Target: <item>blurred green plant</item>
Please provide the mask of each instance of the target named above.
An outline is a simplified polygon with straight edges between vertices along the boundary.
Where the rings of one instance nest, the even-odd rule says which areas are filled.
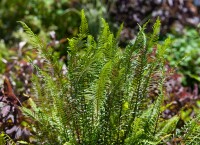
[[[89,17],[88,21],[89,31],[92,36],[93,34],[93,37],[97,38],[97,36],[99,33],[101,22],[101,18],[107,19],[108,20],[107,6],[108,7],[106,4],[107,3],[101,0],[82,0],[82,7],[85,11],[85,14],[88,19]]]
[[[184,85],[185,85],[193,87],[194,83],[199,83],[199,81],[198,77],[200,77],[200,34],[197,29],[193,29],[189,28],[191,29],[185,29],[183,32],[183,34],[178,36],[176,35],[169,34],[169,37],[171,37],[173,42],[172,45],[171,49],[169,50],[169,54],[168,59],[171,66],[176,67],[180,73],[181,73],[185,76],[185,80],[183,81]]]
[[[7,60],[9,57],[11,53],[9,50],[7,50],[6,46],[3,40],[0,40],[0,74],[3,74],[5,71]]]
[[[16,22],[20,20],[24,21],[25,22],[31,27],[34,32],[38,34],[43,32],[44,31],[46,33],[50,31],[55,31],[59,34],[59,38],[57,39],[60,39],[64,37],[68,37],[77,33],[76,29],[79,24],[80,21],[79,12],[75,9],[78,8],[80,9],[80,4],[78,1],[74,0],[58,0],[60,1],[54,0],[31,0],[33,1],[25,0],[1,0],[0,3],[0,37],[2,40],[3,38],[6,43],[10,43],[12,45],[14,40],[16,40],[13,35],[13,32],[17,31],[19,27],[17,27]]]
[[[13,40],[17,40],[16,39],[13,34],[14,32],[18,31],[19,27],[17,27],[16,22],[19,21],[23,21],[30,26],[33,31],[37,34],[43,33],[45,32],[46,34],[51,31],[55,31],[59,38],[56,38],[59,40],[63,38],[74,36],[76,35],[78,31],[77,27],[79,26],[80,22],[80,9],[84,8],[86,12],[86,16],[90,18],[89,22],[90,28],[91,33],[96,36],[98,32],[101,17],[106,17],[106,8],[105,4],[101,1],[95,0],[85,0],[81,1],[75,0],[31,0],[33,1],[25,0],[9,0],[11,1],[4,0],[0,0],[0,32],[1,30],[0,38],[3,39],[7,43],[13,43]]]
[[[17,25],[17,21],[22,21],[29,25],[33,32],[40,36],[43,42],[49,43],[49,46],[53,47],[58,54],[60,58],[65,59],[65,63],[67,63],[66,59],[67,55],[66,42],[67,38],[75,36],[78,32],[78,27],[80,23],[80,9],[85,9],[86,17],[90,18],[88,24],[89,22],[89,30],[96,40],[99,31],[100,25],[100,17],[106,17],[106,7],[102,1],[95,0],[85,0],[81,1],[75,0],[31,0],[33,1],[25,0],[12,0],[8,1],[6,0],[2,0],[0,3],[0,40],[4,41],[6,45],[6,49],[14,46],[17,47],[22,40],[26,42],[26,36],[21,28]],[[63,45],[64,42],[66,45]]]

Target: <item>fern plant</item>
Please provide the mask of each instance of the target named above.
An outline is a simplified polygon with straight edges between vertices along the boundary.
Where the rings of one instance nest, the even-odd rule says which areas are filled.
[[[169,137],[171,132],[175,129],[176,124],[179,118],[176,116],[167,121],[163,121],[160,116],[160,109],[163,101],[164,91],[162,85],[164,81],[165,72],[164,65],[166,48],[168,48],[171,40],[167,39],[163,45],[158,45],[158,38],[160,23],[159,18],[156,22],[153,28],[153,33],[147,36],[145,32],[146,23],[143,27],[139,26],[140,30],[134,43],[128,45],[124,51],[118,45],[119,35],[122,27],[115,37],[110,31],[108,25],[103,18],[100,34],[97,41],[89,34],[88,29],[87,21],[83,10],[81,13],[81,24],[78,36],[68,40],[69,41],[68,54],[68,64],[66,65],[58,60],[51,49],[36,36],[25,23],[20,22],[26,32],[33,47],[37,49],[39,53],[46,61],[46,67],[40,70],[36,65],[37,75],[33,75],[34,90],[36,103],[33,101],[30,102],[32,109],[22,108],[23,112],[36,121],[32,126],[39,144],[92,144],[107,145],[116,144],[158,144]],[[159,87],[160,94],[155,102],[150,105],[148,99],[148,91],[151,86],[152,80],[154,74],[160,74]],[[67,73],[62,72],[65,65]]]
[[[185,124],[181,129],[177,129],[172,140],[173,143],[176,144],[181,144],[190,145],[190,144],[194,145],[198,145],[200,141],[199,136],[200,138],[200,128],[199,124],[200,116],[199,111],[197,115],[195,118],[193,118],[185,123]]]

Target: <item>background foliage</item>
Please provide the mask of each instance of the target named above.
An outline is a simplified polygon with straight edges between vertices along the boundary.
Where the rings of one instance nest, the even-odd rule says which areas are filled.
[[[169,35],[173,40],[172,49],[170,50],[170,54],[168,57],[168,59],[171,65],[175,67],[176,66],[178,65],[179,67],[178,68],[179,72],[180,72],[186,76],[184,83],[186,85],[191,86],[195,83],[199,83],[200,67],[199,69],[200,63],[200,58],[199,60],[200,53],[199,55],[200,41],[200,34],[198,30],[194,29],[185,29],[182,35],[174,36],[176,35]]]

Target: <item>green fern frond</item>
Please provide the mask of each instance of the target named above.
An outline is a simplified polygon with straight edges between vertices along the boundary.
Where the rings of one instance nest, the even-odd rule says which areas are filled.
[[[125,50],[124,55],[123,66],[125,66],[126,70],[126,75],[129,75],[130,73],[130,69],[133,62],[132,60],[134,56],[134,52],[137,53],[138,53],[139,49],[142,53],[143,50],[143,54],[145,54],[147,49],[146,46],[146,36],[144,32],[145,28],[145,24],[143,27],[139,26],[140,30],[137,35],[137,37],[134,43],[127,46]],[[140,57],[141,58],[142,58],[141,54]]]
[[[146,49],[147,41],[146,36],[144,31],[146,27],[145,24],[142,28],[139,24],[138,27],[139,25],[139,30],[140,30],[138,34],[137,33],[137,37],[134,44],[134,47],[140,50],[142,49]]]
[[[95,99],[95,107],[96,105],[95,114],[97,115],[97,119],[99,115],[98,115],[104,99],[105,99],[104,92],[106,88],[106,82],[108,82],[109,78],[109,73],[110,75],[112,65],[112,61],[110,61],[106,63],[102,69],[99,75],[99,79],[97,81],[97,85]]]
[[[161,129],[160,127],[160,131],[155,135],[159,138],[162,138],[162,136],[165,136],[172,133],[175,129],[178,122],[180,118],[178,116],[174,116],[168,120],[164,122],[164,127],[163,125]]]
[[[167,38],[164,42],[164,44],[160,45],[158,45],[158,59],[162,61],[160,62],[164,62],[166,55],[165,57],[167,49],[169,48],[172,42],[173,41],[169,38]]]
[[[151,48],[157,43],[159,36],[158,38],[159,35],[161,23],[158,17],[157,19],[153,26],[153,32],[150,36],[150,40],[148,42],[148,47]]]
[[[116,44],[114,39],[114,35],[112,34],[110,34],[107,39],[107,43],[105,43],[104,47],[105,45],[104,49],[105,59],[110,60],[114,58],[115,54],[116,49],[115,51],[114,48],[117,48],[113,45]]]
[[[29,43],[35,48],[40,48],[44,47],[42,42],[41,41],[38,37],[38,36],[34,34],[30,28],[23,22],[22,21],[18,21],[22,26],[27,35],[28,35],[29,39]]]
[[[157,138],[154,137],[153,134],[151,134],[146,123],[148,122],[148,115],[151,110],[152,109],[149,109],[145,111],[140,117],[136,117],[133,123],[132,128],[133,131],[135,131],[131,133],[130,137],[127,137],[126,141],[125,139],[125,144],[129,144],[132,145],[136,144],[140,145],[138,144],[143,144],[149,142],[155,142],[153,143],[157,144],[156,142],[158,141]]]
[[[145,67],[146,67],[147,54],[146,41],[146,37],[143,31],[141,31],[141,38],[138,37],[138,41],[142,41],[142,44],[139,44],[141,42],[137,42],[137,38],[135,43],[139,43],[138,44],[142,46],[140,46],[140,50],[139,55],[137,59],[136,67],[134,68],[135,70],[132,83],[133,90],[133,94],[131,100],[134,105],[134,116],[136,116],[136,112],[138,112],[139,106],[141,104],[138,104],[140,99],[141,102],[143,100],[145,96],[144,97],[142,93],[141,95],[142,89],[141,91],[142,85],[142,81]]]
[[[88,34],[88,25],[87,20],[83,9],[81,12],[81,24],[79,29],[80,33],[79,35],[83,36],[81,37],[86,37]]]
[[[109,27],[107,22],[106,24],[106,21],[103,19],[101,19],[101,23],[102,21],[101,25],[102,25],[101,28],[102,26],[98,40],[98,46],[99,50],[100,48],[104,48],[108,41],[107,38],[109,37],[110,33]]]
[[[119,40],[120,36],[124,26],[123,27],[123,23],[122,23],[119,28],[119,29],[116,34],[116,40]]]
[[[38,112],[33,111],[33,110],[23,107],[21,109],[25,115],[30,117],[31,118],[32,118],[37,121],[39,121],[40,120],[38,116]]]
[[[182,129],[181,127],[181,131],[185,134],[182,136],[180,137],[182,138],[184,143],[187,144],[192,144],[196,145],[199,144],[200,140],[200,128],[199,124],[200,116],[198,113],[197,117],[194,118],[187,122],[186,123]]]
[[[39,77],[33,74],[32,76],[33,88],[34,95],[38,97],[36,98],[39,98],[43,96],[43,90],[39,80]]]
[[[156,101],[154,106],[153,104],[152,112],[150,112],[148,121],[148,125],[146,125],[150,128],[149,129],[153,135],[155,133],[157,128],[156,129],[158,122],[158,117],[159,119],[161,104],[162,106],[164,96],[162,94],[159,96],[158,97]],[[161,91],[163,91],[162,89]]]

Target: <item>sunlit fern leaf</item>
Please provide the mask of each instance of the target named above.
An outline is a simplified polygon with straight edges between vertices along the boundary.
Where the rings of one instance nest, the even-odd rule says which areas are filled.
[[[192,144],[196,145],[199,144],[200,140],[200,127],[199,125],[200,115],[198,112],[198,115],[194,118],[187,122],[186,123],[182,129],[181,130],[182,133],[184,133],[183,137],[182,135],[180,136],[185,144]]]
[[[172,133],[175,129],[178,122],[180,118],[178,116],[174,116],[168,120],[165,121],[164,124],[165,122],[164,127],[163,125],[161,129],[157,131],[158,133],[157,132],[156,136],[161,139],[165,136]]]
[[[135,144],[139,145],[140,144],[144,144],[148,142],[154,142],[156,143],[157,141],[155,137],[149,132],[148,127],[146,123],[148,122],[148,115],[150,112],[152,108],[152,107],[147,110],[145,111],[144,112],[141,116],[136,117],[133,123],[132,128],[133,132],[131,133],[130,137],[129,137],[125,140],[125,144],[129,144],[133,145]]]
[[[82,40],[81,38],[71,38],[73,39],[69,39],[69,58],[70,56],[69,64],[70,72],[74,72],[74,70],[79,70],[80,65],[80,61],[82,57],[82,53],[86,53],[84,52],[84,48],[86,47],[86,40]]]
[[[101,28],[102,26],[98,40],[98,47],[99,49],[104,48],[106,43],[108,42],[107,38],[109,37],[110,33],[109,27],[107,22],[106,24],[106,21],[103,19],[101,19],[101,23],[102,21],[101,25],[102,25]]]
[[[146,37],[143,31],[141,31],[141,34],[139,36],[141,35],[141,38],[138,37],[138,38],[135,43],[137,43],[140,45],[138,47],[137,44],[136,45],[140,50],[138,58],[135,60],[137,61],[134,73],[134,77],[132,82],[133,92],[132,98],[131,98],[135,107],[134,106],[134,111],[135,113],[138,112],[137,110],[139,106],[139,100],[141,101],[146,96],[142,96],[145,94],[141,94],[142,92],[141,87],[142,89],[142,82],[144,70],[146,66],[147,49],[146,46]],[[140,42],[137,42],[138,41]],[[143,44],[140,44],[141,43]]]
[[[141,49],[146,49],[146,42],[147,44],[146,36],[144,31],[146,27],[145,25],[141,27],[142,26],[138,25],[139,26],[139,30],[140,30],[138,34],[137,33],[137,37],[135,41],[134,46],[135,48],[140,50]]]
[[[136,65],[134,68],[134,72],[132,84],[133,90],[132,89],[133,96],[132,94],[130,109],[132,116],[133,117],[129,117],[128,126],[126,133],[128,134],[130,130],[129,129],[132,122],[134,121],[135,117],[140,116],[142,112],[142,111],[139,110],[144,110],[146,97],[147,97],[146,93],[149,84],[148,77],[150,78],[151,74],[155,71],[154,69],[156,66],[157,65],[152,63],[151,70],[149,71],[150,75],[150,76],[145,75],[145,69],[148,68],[147,65],[147,60],[148,50],[147,52],[148,47],[146,44],[146,37],[144,31],[145,27],[140,27],[140,32],[139,32],[135,42],[133,45],[135,48],[137,45],[137,49],[133,49],[133,50],[137,50],[139,51],[135,61],[136,61]],[[156,126],[158,116],[160,110],[159,110],[161,103],[161,101],[160,101],[155,104],[157,104],[153,110],[151,111],[153,114],[150,113],[148,117],[146,117],[150,119],[143,122],[145,122],[149,125],[146,126],[150,127],[150,126],[154,128],[149,129],[153,131]],[[148,135],[153,134],[153,132],[152,132]],[[150,121],[151,123],[147,123]],[[129,57],[132,55],[128,54],[130,55]],[[144,77],[147,76],[147,78]],[[153,124],[150,124],[152,123],[153,121]]]
[[[95,113],[97,116],[98,119],[99,112],[104,99],[105,99],[104,93],[106,86],[106,82],[108,82],[109,78],[109,73],[110,75],[112,65],[112,61],[110,61],[106,63],[102,69],[99,75],[99,79],[97,81],[96,91],[95,102],[96,110],[95,108]]]
[[[40,119],[38,115],[39,111],[39,108],[36,109],[38,110],[27,109],[29,108],[23,107],[21,109],[25,115],[30,117],[31,118],[32,118],[37,121],[40,121]]]
[[[39,80],[39,76],[37,76],[33,74],[32,76],[33,88],[33,92],[35,93],[32,93],[36,96],[38,97],[36,98],[41,98],[39,97],[43,96],[42,86],[41,85]]]
[[[86,51],[85,49],[86,53],[84,57],[91,57],[92,54],[93,56],[96,51],[97,50],[96,43],[93,36],[89,35],[88,34],[86,45]]]
[[[165,57],[168,48],[169,48],[172,42],[173,41],[169,38],[167,38],[164,42],[164,44],[162,45],[158,45],[158,59],[162,61],[160,62],[164,62],[166,55]]]
[[[82,36],[80,37],[86,37],[88,34],[88,25],[86,17],[84,13],[84,10],[82,10],[81,13],[81,24],[79,30],[81,32],[78,34]]]
[[[18,144],[23,145],[29,145],[29,143],[25,141],[17,141]]]
[[[143,92],[144,96],[148,96],[149,90],[149,89],[151,85],[152,79],[153,81],[152,77],[148,77],[151,76],[153,76],[151,75],[155,72],[156,66],[158,64],[155,63],[151,63],[153,64],[149,64],[145,69],[146,72],[144,74],[144,80],[143,81],[145,82],[142,89],[143,90],[142,94]]]
[[[115,52],[114,48],[117,48],[115,47],[114,46],[115,43],[114,36],[113,34],[110,34],[107,39],[107,43],[106,41],[104,45],[105,46],[104,49],[105,58],[108,60],[113,59],[114,55],[115,57]]]
[[[134,43],[127,46],[125,50],[124,55],[123,66],[125,66],[126,70],[126,75],[128,75],[130,71],[131,63],[133,62],[132,59],[134,58],[132,58],[134,54],[135,53],[133,52],[138,53],[139,49],[140,50],[144,51],[143,55],[145,52],[144,50],[148,49],[146,47],[146,36],[144,32],[145,28],[146,25],[142,26],[144,27],[139,26],[140,29],[137,35],[136,39]]]
[[[73,39],[69,39],[69,45],[70,55],[72,58],[74,54],[75,56],[75,52],[78,51],[79,47],[77,47],[78,45],[77,46],[78,40],[75,38],[71,38]]]
[[[164,134],[159,134],[159,136],[155,136],[154,134],[156,131],[155,132],[155,128],[157,125],[160,111],[160,107],[162,102],[163,97],[161,95],[157,100],[155,104],[156,105],[152,105],[145,111],[142,112],[144,113],[140,116],[136,117],[133,123],[132,128],[133,132],[132,132],[130,137],[126,139],[126,143],[129,144],[152,144],[150,143],[158,144],[161,142],[160,137],[161,139],[161,135],[164,135],[168,133],[176,127],[174,126],[169,129],[167,125],[165,129],[164,127],[163,129],[163,133]],[[170,124],[171,122],[171,126],[173,121],[172,121],[168,123]],[[176,118],[176,124],[177,122],[178,118],[177,120]]]
[[[72,145],[70,142],[66,142],[62,145]]]
[[[65,98],[61,96],[63,95],[62,92],[62,86],[63,88],[62,84],[61,84],[56,81],[52,79],[52,76],[49,76],[49,74],[45,72],[41,72],[41,75],[44,76],[43,78],[45,86],[44,89],[47,92],[44,94],[48,94],[47,99],[52,99],[51,104],[52,102],[52,107],[53,105],[55,109],[59,112],[59,116],[60,116],[62,121],[64,122],[62,123],[66,122],[67,118],[66,120],[67,116],[65,115],[67,115],[64,109],[64,106],[67,105],[66,102]],[[49,91],[49,89],[51,86],[51,91]],[[41,97],[44,98],[44,97],[45,96]]]
[[[159,36],[158,38],[159,35],[161,23],[158,17],[157,19],[153,26],[153,32],[150,36],[148,43],[148,47],[150,48],[155,47],[153,46],[157,43]]]
[[[155,102],[155,104],[154,104],[152,109],[150,113],[149,112],[148,123],[147,121],[148,125],[147,125],[149,128],[149,132],[150,130],[151,134],[155,134],[157,128],[158,120],[160,113],[160,109],[163,102],[164,95],[162,94],[163,90],[161,89],[163,89],[162,84],[163,81],[162,80],[159,84],[159,86],[158,86],[160,89],[161,94],[160,94]]]
[[[35,48],[42,48],[43,47],[43,43],[41,41],[38,37],[38,36],[34,34],[30,28],[23,22],[22,21],[18,21],[22,26],[27,35],[28,35],[29,39],[28,39],[30,44]]]

